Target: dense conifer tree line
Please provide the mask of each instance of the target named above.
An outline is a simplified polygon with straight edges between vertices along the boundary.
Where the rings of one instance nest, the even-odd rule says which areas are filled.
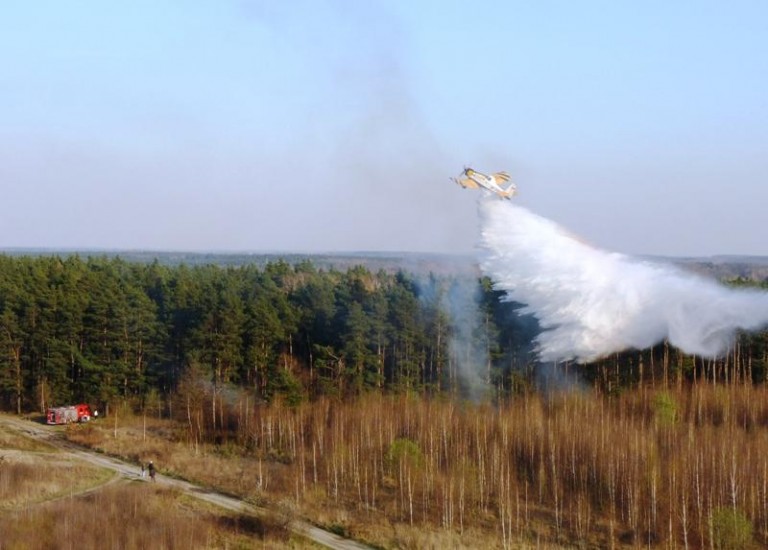
[[[260,398],[269,399],[278,394],[295,401],[321,394],[342,396],[369,391],[451,392],[470,396],[474,386],[493,389],[494,396],[531,386],[536,368],[531,342],[538,329],[534,320],[516,315],[515,305],[505,301],[487,279],[473,280],[433,276],[417,278],[407,272],[372,272],[361,266],[342,271],[320,270],[307,261],[293,265],[279,261],[263,267],[171,266],[127,262],[118,258],[42,257],[0,257],[0,408],[13,411],[43,410],[46,406],[81,401],[104,404],[118,398],[142,400],[151,395],[169,395],[186,376],[208,381],[214,392],[235,386],[251,389]],[[760,334],[742,338],[732,355],[715,362],[685,356],[663,346],[641,353],[625,353],[577,369],[589,381],[613,387],[654,376],[748,376],[761,381],[765,376],[766,336]]]
[[[209,381],[215,389],[234,385],[251,388],[265,400],[280,392],[295,400],[321,393],[341,396],[370,389],[428,391],[459,389],[462,382],[457,369],[460,350],[450,353],[451,325],[444,305],[451,287],[467,282],[430,277],[418,282],[408,273],[372,273],[360,266],[343,272],[318,270],[310,263],[270,263],[266,267],[168,266],[125,262],[119,258],[41,257],[0,257],[0,397],[2,408],[17,411],[42,409],[53,404],[84,400],[97,403],[171,392],[186,372]],[[485,284],[484,307],[498,305],[489,285]],[[490,320],[475,330],[491,334]],[[499,356],[499,343],[493,342],[493,352]]]

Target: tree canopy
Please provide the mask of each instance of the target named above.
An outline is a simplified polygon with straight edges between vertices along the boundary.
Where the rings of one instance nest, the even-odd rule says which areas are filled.
[[[214,389],[233,385],[249,389],[265,400],[280,394],[296,400],[320,394],[345,395],[375,391],[471,394],[474,382],[497,394],[519,390],[536,365],[532,342],[539,328],[533,319],[516,314],[517,305],[504,300],[487,279],[431,275],[420,278],[406,272],[372,272],[360,265],[343,271],[318,269],[307,260],[293,265],[280,260],[263,266],[168,265],[133,263],[118,258],[42,257],[0,257],[0,408],[19,412],[78,401],[105,403],[116,398],[144,399],[148,395],[170,395],[188,371],[198,372]],[[580,369],[586,379],[605,383],[617,362],[628,366],[613,384],[624,383],[655,368],[668,373],[717,373],[718,364],[682,357],[661,346],[645,352],[630,352]],[[766,334],[742,337],[740,355],[729,362],[758,380],[765,376]]]

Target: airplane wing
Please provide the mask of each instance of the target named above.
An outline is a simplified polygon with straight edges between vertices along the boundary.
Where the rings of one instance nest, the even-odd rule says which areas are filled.
[[[467,178],[454,178],[455,182],[465,188],[476,189],[481,188],[475,181],[470,178],[466,177]]]
[[[511,179],[508,173],[501,171],[503,172],[499,172],[492,174],[492,176],[496,181],[496,183],[500,185],[503,181],[505,183],[507,182]]]

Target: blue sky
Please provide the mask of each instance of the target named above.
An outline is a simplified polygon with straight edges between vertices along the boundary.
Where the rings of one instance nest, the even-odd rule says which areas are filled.
[[[765,226],[768,201],[768,5],[763,2],[573,2],[247,1],[155,1],[121,3],[40,1],[18,2],[0,7],[0,186],[4,211],[0,219],[0,247],[41,247],[305,252],[371,250],[471,252],[478,240],[476,196],[448,181],[467,164],[483,170],[507,169],[518,183],[520,204],[561,224],[598,246],[632,254],[691,255],[768,254]]]

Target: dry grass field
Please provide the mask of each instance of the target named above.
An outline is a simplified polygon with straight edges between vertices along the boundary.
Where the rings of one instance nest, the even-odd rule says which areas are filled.
[[[11,429],[0,426],[0,511],[6,512],[26,508],[36,504],[78,494],[105,483],[113,477],[113,473],[80,462],[71,458],[58,454],[55,449],[41,442],[25,437]]]
[[[247,515],[229,513],[173,490],[142,482],[121,480],[111,471],[87,465],[45,444],[22,435],[7,426],[0,427],[0,550],[15,549],[26,550],[68,548],[96,549],[109,548],[131,549],[248,548],[299,548],[312,547],[306,541],[293,537],[285,526],[280,523]]]

